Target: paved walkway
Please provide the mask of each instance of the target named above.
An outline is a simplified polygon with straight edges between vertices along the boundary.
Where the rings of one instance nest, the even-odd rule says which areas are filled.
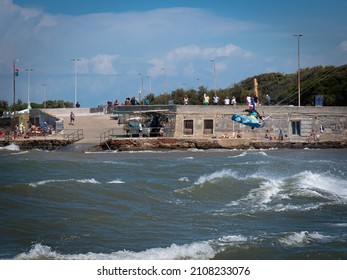
[[[76,115],[74,125],[69,124],[70,120],[70,116],[58,116],[64,120],[64,129],[68,130],[71,129],[82,129],[84,138],[76,143],[83,144],[91,144],[96,145],[100,143],[100,134],[109,130],[114,129],[120,130],[116,134],[122,135],[124,134],[123,129],[123,124],[119,125],[117,120],[110,119],[110,115],[108,115],[97,113],[96,114],[82,115]]]

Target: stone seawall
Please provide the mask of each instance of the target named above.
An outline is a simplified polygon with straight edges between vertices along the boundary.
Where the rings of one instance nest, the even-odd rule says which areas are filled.
[[[110,150],[125,151],[158,150],[201,149],[260,149],[283,148],[297,149],[308,148],[316,149],[331,148],[347,148],[347,141],[330,141],[308,142],[275,141],[269,141],[245,139],[190,139],[168,138],[124,138],[122,139],[113,139],[102,145],[96,146],[90,149],[90,151],[98,151],[112,149]]]
[[[115,138],[101,145],[89,146],[87,150],[92,152],[99,151],[113,150],[120,151],[133,151],[156,150],[174,150],[197,149],[264,149],[279,148],[300,149],[304,148],[319,149],[333,148],[338,149],[343,148],[347,148],[347,141],[329,141],[307,142],[277,141],[270,141],[246,139],[190,139],[168,138]],[[42,140],[24,140],[0,141],[0,147],[9,146],[7,145],[13,144],[17,145],[22,150],[29,150],[36,149],[52,151],[60,149],[74,143],[69,140],[48,139],[50,140],[40,139]]]
[[[4,141],[0,141],[0,147],[4,147],[13,144],[17,145],[20,149],[21,150],[30,150],[34,149],[47,150],[51,151],[53,150],[57,150],[68,145],[72,144],[73,142],[69,140],[65,140],[51,139],[47,140],[43,139],[37,139],[33,140],[18,140]]]

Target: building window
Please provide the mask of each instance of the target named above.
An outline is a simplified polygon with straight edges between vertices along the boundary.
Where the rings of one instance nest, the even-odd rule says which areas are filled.
[[[292,121],[291,123],[292,131],[292,135],[296,135],[300,136],[301,134],[301,121]]]
[[[184,120],[184,131],[183,131],[185,135],[193,135],[193,124],[194,126],[193,120]]]
[[[213,120],[204,120],[204,123],[203,134],[213,134]]]

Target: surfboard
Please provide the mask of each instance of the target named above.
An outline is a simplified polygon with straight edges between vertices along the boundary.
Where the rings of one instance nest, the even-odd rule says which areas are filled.
[[[232,120],[241,124],[249,126],[253,128],[256,127],[256,128],[263,127],[265,123],[249,116],[240,114],[233,114],[231,118]]]

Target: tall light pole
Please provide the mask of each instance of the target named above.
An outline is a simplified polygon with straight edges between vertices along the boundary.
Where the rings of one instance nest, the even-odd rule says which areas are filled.
[[[44,108],[46,108],[46,100],[47,88],[47,84],[42,84],[44,88]]]
[[[166,95],[166,68],[162,68],[162,69],[164,72],[164,95]]]
[[[13,115],[15,119],[16,115],[16,76],[18,76],[18,71],[16,67],[16,62],[18,62],[18,59],[14,59],[13,62]]]
[[[139,103],[142,104],[142,99],[143,85],[143,75],[140,73],[137,75],[141,76],[141,88],[139,90]]]
[[[149,79],[149,90],[148,94],[151,94],[152,91],[151,86],[151,77],[149,76],[146,77]]]
[[[77,62],[81,61],[83,59],[78,58],[75,58],[71,60],[74,61],[74,106],[76,109],[77,97]]]
[[[27,88],[28,86],[27,97],[27,109],[29,110],[31,109],[30,100],[30,74],[33,70],[34,72],[34,69],[29,68],[24,70],[28,72],[28,83]]]
[[[209,61],[213,62],[214,77],[214,94],[216,94],[216,69],[215,60],[213,59]]]
[[[300,108],[300,97],[301,93],[300,82],[300,37],[304,35],[301,34],[297,34],[292,36],[296,36],[298,41],[298,105]]]

